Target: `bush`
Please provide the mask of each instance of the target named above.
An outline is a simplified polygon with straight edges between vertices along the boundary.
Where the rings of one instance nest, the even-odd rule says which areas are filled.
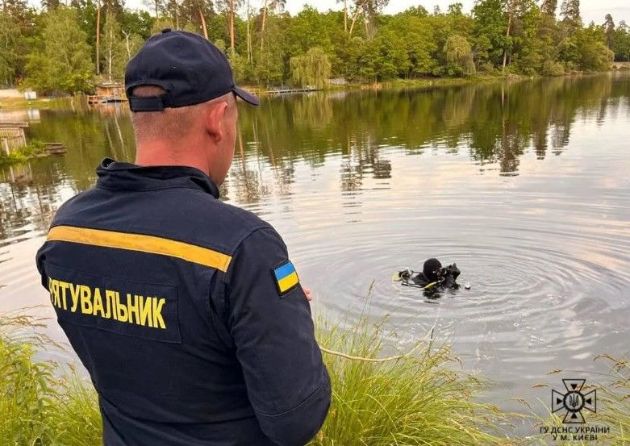
[[[542,73],[540,73],[544,76],[561,76],[565,74],[565,70],[563,65],[561,63],[549,60],[543,64]]]
[[[478,69],[479,72],[485,74],[495,74],[496,72],[494,65],[490,62],[485,62],[481,64],[480,65]]]

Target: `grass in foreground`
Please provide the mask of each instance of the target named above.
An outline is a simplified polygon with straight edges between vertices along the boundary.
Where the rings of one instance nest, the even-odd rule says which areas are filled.
[[[38,351],[58,347],[49,340],[33,334],[35,328],[42,325],[41,321],[26,316],[0,317],[0,437],[2,445],[34,445],[41,446],[50,445],[79,446],[97,445],[101,443],[101,422],[96,395],[91,386],[78,378],[75,374],[57,375],[58,365],[51,361],[37,361],[34,357]],[[25,332],[30,334],[20,335]]]
[[[447,346],[435,346],[431,340],[419,342],[406,354],[383,358],[383,331],[381,326],[370,324],[363,318],[351,329],[326,328],[324,322],[319,332],[319,341],[323,348],[343,352],[344,356],[324,351],[324,358],[332,379],[333,402],[325,424],[311,445],[326,445],[479,445],[510,444],[510,440],[498,433],[497,426],[505,422],[505,417],[496,407],[474,401],[474,394],[483,387],[479,380],[458,370],[454,365],[454,359]]]
[[[342,351],[344,355],[324,353],[333,384],[333,402],[326,423],[311,445],[388,445],[395,444],[470,445],[506,443],[505,439],[496,435],[495,425],[504,419],[495,407],[474,402],[473,394],[481,387],[479,381],[458,371],[453,367],[451,355],[446,347],[436,347],[429,341],[417,344],[410,353],[387,360],[381,357],[383,332],[379,326],[370,325],[365,318],[351,328],[326,327],[324,321],[317,334],[324,348]],[[33,333],[40,323],[28,317],[0,318],[0,437],[13,445],[96,445],[101,443],[101,421],[95,392],[89,383],[79,379],[75,374],[55,375],[60,368],[52,361],[37,361],[34,357],[37,351],[50,348],[50,341],[33,335],[24,337],[14,334],[27,331]]]
[[[598,403],[603,410],[598,411],[598,421],[605,425],[610,426],[612,437],[616,444],[625,445],[630,445],[630,358],[616,358],[609,355],[601,355],[596,358],[610,361],[611,365],[610,375],[612,379],[612,383],[602,387],[598,392]]]

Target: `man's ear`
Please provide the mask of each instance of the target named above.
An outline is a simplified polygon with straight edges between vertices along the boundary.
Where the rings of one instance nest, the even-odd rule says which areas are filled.
[[[206,130],[212,139],[216,142],[218,142],[222,140],[224,136],[224,132],[223,121],[228,108],[228,103],[225,101],[220,101],[210,105],[206,110],[204,122]]]

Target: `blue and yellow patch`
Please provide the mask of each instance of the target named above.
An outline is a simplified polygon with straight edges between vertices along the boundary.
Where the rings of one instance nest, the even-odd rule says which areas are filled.
[[[283,295],[294,287],[299,284],[299,279],[296,271],[292,262],[288,261],[273,270],[273,272],[280,295]]]

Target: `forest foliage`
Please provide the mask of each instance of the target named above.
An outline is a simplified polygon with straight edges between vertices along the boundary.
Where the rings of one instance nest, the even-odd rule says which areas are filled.
[[[0,12],[0,87],[15,86],[32,88],[44,94],[62,94],[92,91],[96,82],[123,80],[125,65],[148,37],[164,28],[182,29],[203,35],[228,54],[238,81],[262,86],[293,85],[323,87],[330,77],[366,83],[400,79],[435,77],[463,77],[478,74],[560,75],[576,71],[603,71],[609,69],[612,61],[630,61],[630,29],[624,21],[616,22],[609,13],[598,23],[583,24],[578,0],[477,0],[471,12],[464,12],[461,3],[453,3],[445,12],[437,8],[430,12],[420,5],[396,14],[383,14],[388,0],[346,0],[340,11],[320,12],[307,5],[294,16],[285,11],[285,0],[260,0],[255,5],[249,0],[147,0],[144,11],[126,8],[121,0],[71,0],[67,6],[56,0],[43,0],[41,8],[32,7],[24,0],[3,0]]]

